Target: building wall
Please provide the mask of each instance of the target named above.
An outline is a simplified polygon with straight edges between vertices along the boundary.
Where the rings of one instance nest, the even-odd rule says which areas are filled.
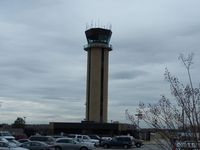
[[[118,124],[112,123],[94,123],[90,122],[74,123],[55,122],[51,122],[50,125],[52,127],[48,128],[51,129],[50,133],[53,134],[57,135],[61,133],[69,134],[73,133],[74,134],[96,134],[102,136],[107,136],[122,135],[132,134],[135,129],[132,125],[128,124],[122,124],[116,123]]]
[[[87,93],[86,100],[87,98],[86,105],[86,120],[89,121],[98,122],[102,122],[106,123],[107,122],[108,102],[108,59],[109,54],[108,50],[104,49],[100,47],[92,47],[88,52],[88,59],[87,78]]]

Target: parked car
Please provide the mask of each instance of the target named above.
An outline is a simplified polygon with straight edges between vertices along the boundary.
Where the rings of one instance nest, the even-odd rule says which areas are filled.
[[[28,150],[28,149],[20,147],[15,146],[11,144],[8,142],[0,141],[0,150]]]
[[[91,134],[92,135],[88,135],[91,139],[98,140],[102,139],[97,135]]]
[[[101,137],[100,140],[100,144],[98,145],[102,145],[102,142],[108,140],[108,141],[113,139],[111,138],[113,137]]]
[[[93,150],[95,148],[94,145],[83,143],[85,142],[79,142],[72,138],[58,138],[57,140],[56,138],[55,146],[55,150],[70,150],[68,149],[73,150]]]
[[[115,136],[117,137],[113,137],[112,140],[105,140],[101,142],[101,146],[105,147],[103,148],[118,147],[122,147],[127,149],[128,148],[132,147],[132,139],[128,136]]]
[[[141,147],[143,144],[144,146],[143,141],[144,140],[137,139],[133,137],[131,138],[133,142],[136,147]]]
[[[17,141],[21,143],[28,142],[31,140],[27,139],[21,139]]]
[[[176,141],[175,145],[174,145],[176,149],[177,150],[199,150],[200,144],[199,140],[198,142],[194,141]]]
[[[8,142],[8,140],[3,137],[0,137],[0,141],[4,142]]]
[[[30,142],[26,142],[22,143],[20,147],[26,148],[30,150],[54,150],[54,146],[46,144],[46,143],[38,141],[28,141]]]
[[[0,131],[0,137],[4,138],[8,140],[14,140],[16,138],[13,136],[12,135],[9,131]]]
[[[10,146],[16,147],[20,146],[21,143],[17,142],[19,141],[13,140],[8,140],[4,138],[0,137],[0,141],[3,142],[9,143]]]
[[[73,134],[68,134],[70,135],[66,135],[68,136],[66,137],[73,138],[78,141],[81,142],[93,143],[95,146],[98,146],[100,142],[98,142],[100,141],[96,139],[92,139],[87,135]]]
[[[21,143],[16,140],[8,140],[9,143],[14,146],[18,146],[17,147],[21,145]]]
[[[101,137],[102,142],[104,140],[112,140],[112,137]]]
[[[55,141],[55,139],[53,137],[49,136],[32,136],[28,139],[31,141],[39,141],[44,142],[49,145],[53,145]]]
[[[91,137],[89,138],[94,141],[95,145],[95,146],[99,146],[101,141],[101,139],[98,135],[94,135],[92,134],[87,136]]]
[[[52,137],[55,139],[59,138],[63,138],[65,136],[61,135],[53,135]]]

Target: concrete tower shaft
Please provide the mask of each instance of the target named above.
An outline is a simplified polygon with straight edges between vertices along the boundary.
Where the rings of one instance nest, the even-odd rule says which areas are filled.
[[[109,45],[110,38],[112,33],[111,30],[99,28],[92,28],[90,29],[85,31],[88,43],[84,48],[87,52],[87,78],[86,99],[86,121],[89,121],[101,123],[106,123],[107,121],[108,105],[108,69],[109,57],[109,53],[112,49],[111,45]]]

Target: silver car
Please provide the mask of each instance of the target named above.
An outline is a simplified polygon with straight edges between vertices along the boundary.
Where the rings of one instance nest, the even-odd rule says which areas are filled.
[[[20,147],[15,146],[10,144],[9,142],[1,141],[0,142],[0,150],[28,150],[28,149]]]
[[[31,142],[26,142],[22,143],[20,147],[26,148],[30,150],[54,150],[54,146],[53,145],[49,145],[43,142],[37,141],[29,141]]]
[[[8,140],[14,140],[16,138],[13,136],[12,135],[9,131],[0,131],[0,137],[4,138]]]
[[[91,144],[84,143],[73,140],[75,139],[69,138],[59,138],[55,140],[57,141],[55,143],[54,147],[55,145],[55,150],[70,150],[68,149],[73,150],[91,150],[95,149],[95,146]]]

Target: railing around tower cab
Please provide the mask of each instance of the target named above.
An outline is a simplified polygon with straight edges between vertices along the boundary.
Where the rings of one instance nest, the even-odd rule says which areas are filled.
[[[92,43],[84,45],[84,50],[86,50],[86,51],[91,48],[105,48],[109,50],[110,52],[112,49],[112,45],[111,44],[99,43]]]

